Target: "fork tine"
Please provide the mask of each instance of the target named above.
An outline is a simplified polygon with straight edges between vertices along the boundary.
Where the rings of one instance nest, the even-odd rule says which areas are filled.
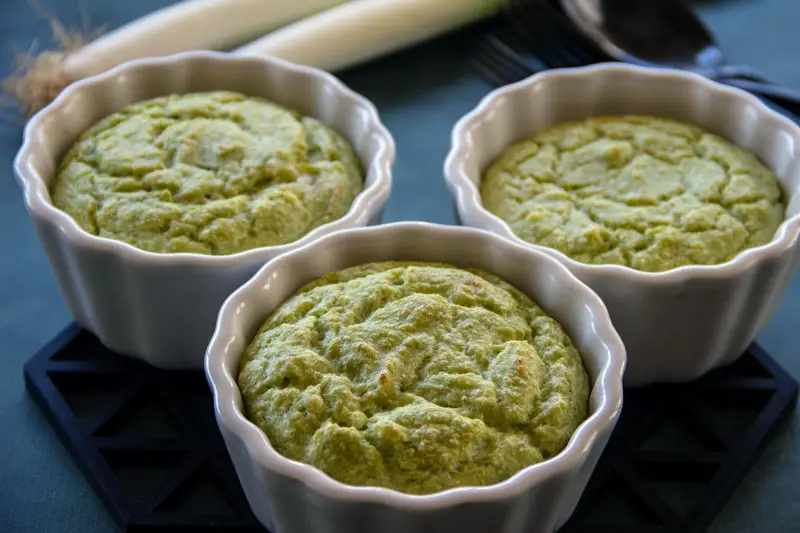
[[[520,8],[520,13],[513,16],[513,20],[517,22],[518,27],[527,26],[531,31],[528,38],[541,41],[541,55],[556,67],[565,67],[574,66],[581,63],[583,58],[572,50],[570,45],[574,41],[573,36],[565,33],[557,18],[558,13],[543,0],[534,1],[528,0],[515,0],[513,7]]]
[[[492,36],[490,39],[490,43],[493,47],[497,56],[502,58],[508,64],[515,65],[517,74],[517,80],[525,78],[541,70],[541,68],[534,68],[519,54],[510,46],[505,42],[496,37]]]
[[[528,46],[535,56],[552,68],[559,68],[575,66],[575,59],[565,52],[562,45],[560,36],[555,32],[555,28],[551,20],[549,9],[542,0],[522,1],[513,0],[509,5],[507,16],[511,27]]]
[[[494,83],[498,85],[503,85],[515,82],[530,75],[530,70],[521,62],[501,52],[497,39],[493,37],[488,37],[482,44],[477,57],[483,64],[487,70],[491,70],[494,74]]]
[[[506,7],[506,16],[512,28],[539,59],[553,68],[561,68],[577,66],[602,60],[598,55],[594,46],[587,41],[561,11],[543,0],[512,0]]]
[[[499,66],[487,44],[482,41],[475,48],[473,52],[474,54],[470,61],[471,65],[479,75],[491,84],[495,86],[501,86],[507,84],[508,73],[500,66]]]
[[[483,46],[479,45],[475,51],[475,55],[469,62],[478,75],[492,85],[497,87],[505,85],[509,83],[507,73],[500,70],[494,60],[484,55],[486,51],[482,50]]]
[[[530,48],[514,33],[506,31],[497,47],[507,56],[514,57],[516,61],[521,62],[535,72],[549,69],[551,67],[530,52]]]
[[[513,51],[507,50],[504,44],[494,36],[490,36],[480,42],[474,51],[475,55],[472,62],[479,74],[492,84],[500,86],[515,82],[530,76],[534,71],[523,62]]]
[[[608,59],[605,53],[583,33],[573,21],[569,17],[561,7],[551,5],[549,8],[554,17],[554,21],[563,33],[566,38],[565,43],[570,49],[576,57],[584,59],[586,63],[603,61]]]

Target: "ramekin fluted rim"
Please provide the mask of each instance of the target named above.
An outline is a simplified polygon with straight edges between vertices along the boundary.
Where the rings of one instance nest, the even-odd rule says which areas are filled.
[[[727,86],[695,73],[674,69],[649,67],[619,63],[600,63],[587,66],[544,71],[514,83],[497,88],[482,98],[478,105],[459,120],[451,133],[451,147],[444,165],[445,179],[458,206],[468,212],[482,227],[524,246],[535,248],[557,258],[579,275],[592,275],[629,280],[652,286],[677,284],[696,279],[726,279],[739,276],[758,263],[781,256],[794,247],[800,237],[800,212],[785,219],[770,242],[762,245],[744,250],[726,262],[714,265],[688,265],[661,272],[652,272],[637,270],[627,266],[606,264],[588,264],[577,261],[558,250],[528,242],[517,236],[506,222],[483,207],[478,186],[469,179],[463,165],[464,156],[475,144],[469,130],[492,113],[501,100],[516,93],[524,93],[536,85],[566,78],[589,78],[597,73],[610,72],[620,76],[675,78],[699,85],[709,91],[734,96],[741,105],[753,106],[759,114],[759,120],[769,121],[792,138],[794,159],[800,159],[800,128],[789,119],[769,107],[755,96],[738,88]],[[790,197],[799,191],[787,191]]]
[[[613,427],[622,407],[622,380],[626,358],[624,345],[612,324],[608,311],[599,297],[555,259],[540,252],[517,244],[482,229],[417,222],[402,222],[336,232],[270,261],[252,278],[229,297],[222,305],[215,330],[206,353],[205,370],[212,391],[218,423],[234,434],[244,445],[251,459],[268,469],[304,483],[307,487],[335,500],[374,503],[416,511],[444,508],[461,504],[505,500],[566,472],[578,470],[585,461],[593,446],[604,430]],[[283,265],[313,260],[324,248],[335,248],[337,244],[358,235],[381,234],[384,238],[394,232],[436,232],[457,239],[469,238],[490,240],[510,253],[529,258],[534,257],[573,294],[578,294],[591,314],[593,332],[603,347],[607,356],[594,382],[592,394],[598,393],[601,398],[600,404],[576,430],[563,450],[552,458],[524,469],[502,482],[490,486],[454,488],[428,495],[410,495],[388,488],[351,486],[335,480],[315,467],[283,457],[270,444],[262,430],[248,420],[237,404],[241,396],[235,377],[226,368],[233,354],[227,348],[248,294],[258,290],[273,279],[272,275]]]
[[[381,120],[378,110],[374,104],[348,87],[334,75],[322,70],[267,56],[248,56],[216,51],[191,51],[159,57],[132,60],[112,68],[105,72],[70,84],[47,106],[33,116],[24,127],[22,145],[14,159],[13,166],[19,183],[23,191],[25,203],[32,216],[54,223],[73,246],[115,253],[128,261],[164,265],[200,265],[214,267],[225,267],[287,251],[314,241],[321,236],[337,230],[355,225],[363,225],[380,210],[391,192],[392,172],[396,150],[394,139]],[[361,191],[343,217],[317,227],[295,241],[281,245],[260,247],[226,255],[216,255],[193,253],[157,253],[144,250],[124,242],[91,234],[81,228],[71,216],[54,206],[49,199],[48,183],[29,165],[39,146],[37,133],[49,115],[61,110],[82,91],[113,82],[123,76],[144,76],[150,69],[206,60],[222,62],[233,62],[256,68],[265,66],[320,80],[340,98],[348,101],[367,115],[371,130],[380,144],[373,159],[376,163],[377,179]],[[363,161],[364,166],[369,168],[369,161]]]

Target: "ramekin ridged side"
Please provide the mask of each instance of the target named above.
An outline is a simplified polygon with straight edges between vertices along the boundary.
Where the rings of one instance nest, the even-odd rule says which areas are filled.
[[[622,404],[622,379],[626,353],[601,300],[553,258],[482,230],[409,222],[341,231],[271,261],[224,302],[206,357],[206,372],[214,397],[217,421],[251,507],[260,521],[274,533],[351,533],[358,532],[429,533],[454,530],[464,533],[549,533],[566,521],[573,511],[617,421]],[[268,314],[306,283],[328,273],[359,264],[388,260],[412,260],[450,263],[463,268],[479,268],[504,278],[538,302],[546,312],[561,322],[583,356],[592,384],[589,416],[572,437],[564,451],[548,461],[526,468],[505,482],[487,487],[454,489],[427,496],[413,496],[381,488],[348,486],[337,482],[316,468],[284,458],[272,448],[263,432],[244,417],[242,397],[236,383],[241,355]]]
[[[544,251],[559,260],[602,297],[628,350],[625,385],[689,381],[737,359],[770,320],[800,262],[800,128],[746,92],[723,85],[691,73],[618,64],[601,64],[587,67],[547,71],[491,92],[476,108],[459,121],[452,132],[452,147],[445,164],[446,181],[462,224],[486,229],[524,246]],[[595,115],[645,114],[669,117],[695,124],[757,154],[779,177],[788,196],[787,218],[769,244],[747,250],[724,264],[709,266],[688,266],[661,273],[649,273],[614,265],[589,265],[580,263],[555,250],[526,243],[515,235],[508,224],[482,207],[479,186],[482,174],[491,162],[510,144],[536,131],[561,122]]]
[[[213,52],[192,52],[159,58],[133,61],[69,86],[54,102],[31,119],[25,128],[22,146],[13,163],[27,206],[68,306],[78,323],[97,335],[103,344],[116,352],[136,357],[160,368],[200,368],[220,305],[228,295],[257,271],[266,261],[337,230],[379,223],[391,189],[391,169],[396,154],[393,138],[383,125],[374,105],[326,72],[276,59],[249,57]],[[130,104],[158,96],[225,89],[266,98],[315,117],[340,131],[353,145],[366,171],[365,187],[344,217],[319,227],[291,244],[259,248],[226,256],[150,253],[118,241],[92,235],[82,230],[72,218],[52,205],[48,187],[61,159],[76,138],[94,122]]]

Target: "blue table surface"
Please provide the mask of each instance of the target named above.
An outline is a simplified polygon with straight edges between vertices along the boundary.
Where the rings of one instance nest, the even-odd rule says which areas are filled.
[[[21,195],[10,169],[21,139],[21,125],[0,120],[0,164],[7,170],[0,182],[0,241],[5,252],[0,262],[0,486],[0,532],[112,532],[117,527],[24,389],[22,368],[25,361],[71,320],[24,207]],[[453,123],[491,89],[470,72],[464,50],[439,42],[412,49],[342,74],[344,81],[376,103],[397,141],[398,153],[393,191],[386,215],[386,221],[419,220],[451,224],[454,220],[440,169],[449,146],[449,136]],[[800,26],[800,2],[796,0],[707,0],[694,5],[718,37],[730,61],[755,66],[777,81],[800,89],[797,31]],[[800,412],[769,447],[709,530],[713,533],[800,532],[800,500],[797,489],[800,478]],[[11,65],[14,47],[26,49],[34,39],[47,46],[51,39],[47,23],[33,13],[26,0],[3,0],[0,4],[0,64]],[[800,377],[800,358],[797,353],[795,331],[800,318],[800,277],[796,277],[774,318],[758,341],[794,375]],[[92,21],[112,28],[171,2],[167,0],[141,0],[134,2],[88,0]],[[46,0],[42,3],[66,22],[78,24],[78,0]]]

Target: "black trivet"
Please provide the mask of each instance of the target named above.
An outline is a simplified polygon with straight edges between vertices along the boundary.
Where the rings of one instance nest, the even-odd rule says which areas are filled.
[[[122,529],[127,532],[176,532],[265,533],[250,512],[215,422],[211,397],[204,375],[198,371],[162,371],[106,350],[93,335],[73,325],[66,329],[25,365],[26,387]],[[796,404],[798,384],[760,348],[754,344],[734,365],[714,371],[691,385],[660,385],[626,391],[624,413],[573,517],[561,531],[567,533],[697,533],[705,530]]]
[[[114,354],[107,349],[90,333],[73,324],[61,333],[26,364],[24,370],[27,389],[123,531],[152,533],[205,532],[236,533],[265,532],[250,511],[215,421],[212,398],[202,371],[161,371],[141,362]]]

